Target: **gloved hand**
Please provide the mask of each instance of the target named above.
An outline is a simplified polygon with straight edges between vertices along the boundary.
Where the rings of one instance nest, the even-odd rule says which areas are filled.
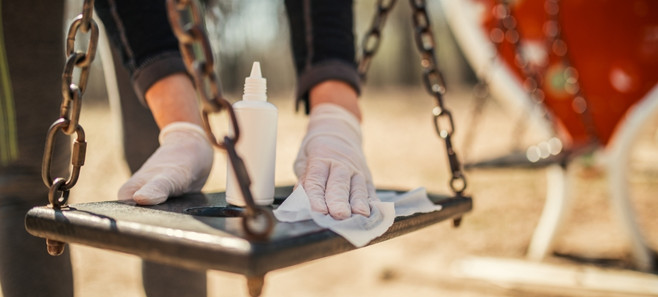
[[[313,108],[310,115],[307,133],[303,141],[294,165],[294,171],[309,197],[312,210],[325,214],[329,214],[336,219],[347,219],[353,214],[359,214],[369,217],[370,211],[369,200],[377,199],[371,175],[362,150],[362,139],[360,125],[356,117],[338,105],[327,103],[317,105]]]
[[[160,147],[156,150],[135,174],[119,189],[118,198],[123,200],[128,199],[133,199],[140,205],[153,205],[165,202],[169,196],[174,196],[189,192],[197,192],[201,190],[206,181],[212,167],[213,159],[213,149],[204,132],[198,125],[185,122],[175,122],[164,127],[159,134]]]

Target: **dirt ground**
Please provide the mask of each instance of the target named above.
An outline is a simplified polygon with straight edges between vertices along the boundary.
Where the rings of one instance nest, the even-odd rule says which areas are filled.
[[[466,216],[460,229],[447,222],[369,247],[269,273],[263,296],[457,296],[470,297],[503,296],[609,296],[602,293],[497,284],[461,278],[454,274],[452,268],[455,262],[470,256],[480,256],[523,259],[544,204],[546,187],[545,170],[499,169],[468,172],[468,193],[474,197],[474,211]],[[365,149],[377,187],[409,189],[424,185],[431,192],[447,193],[448,172],[443,144],[434,133],[431,114],[434,101],[420,90],[396,89],[379,90],[366,89],[363,96]],[[572,170],[574,207],[556,246],[556,252],[570,257],[551,257],[545,261],[569,267],[601,266],[616,269],[627,267],[628,250],[623,233],[610,209],[604,172],[588,159],[581,159],[575,163]],[[105,104],[89,104],[84,107],[81,122],[87,133],[88,148],[87,159],[79,182],[72,192],[72,203],[112,200],[118,188],[128,177],[128,171],[121,161],[121,152],[116,120]],[[72,244],[76,296],[145,296],[141,287],[140,260],[134,256]],[[653,248],[658,247],[658,202],[655,195],[658,190],[658,142],[655,122],[647,127],[636,147],[629,177],[633,191],[633,202],[638,212],[638,219],[645,230]],[[285,94],[271,98],[280,110],[277,156],[277,185],[290,185],[296,181],[291,167],[304,130],[305,116],[295,113],[289,95]],[[499,104],[489,104],[478,128],[479,133],[469,157],[486,157],[507,151],[515,115],[507,113]],[[240,275],[211,271],[209,275],[209,296],[247,296],[245,281]],[[460,144],[468,129],[471,105],[469,91],[453,89],[447,98],[447,105],[454,110],[457,129],[456,144]],[[205,192],[222,191],[225,184],[225,156],[218,151],[214,169]],[[525,142],[532,142],[532,136],[527,136]],[[534,134],[532,126],[528,134]]]

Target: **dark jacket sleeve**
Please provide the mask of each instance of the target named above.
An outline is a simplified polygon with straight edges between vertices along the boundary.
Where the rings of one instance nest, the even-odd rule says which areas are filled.
[[[354,88],[356,92],[360,94],[360,79],[356,68],[353,25],[353,4],[351,0],[286,0],[285,3],[289,22],[294,61],[297,74],[297,88],[296,93],[297,103],[304,102],[307,113],[309,109],[308,94],[312,87],[326,80],[339,80],[347,83]]]
[[[177,40],[171,29],[166,12],[165,0],[95,0],[96,11],[105,26],[107,34],[113,45],[119,49],[123,63],[130,72],[135,90],[140,99],[144,101],[144,94],[155,82],[169,75],[176,73],[185,73],[186,69],[180,54]]]

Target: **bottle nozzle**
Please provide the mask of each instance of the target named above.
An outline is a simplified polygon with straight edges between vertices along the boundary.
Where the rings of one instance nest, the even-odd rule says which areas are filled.
[[[262,78],[260,63],[257,61],[253,63],[250,75],[249,77],[252,78],[256,77],[257,78]]]
[[[262,77],[260,63],[256,61],[253,63],[250,75],[249,77],[245,78],[244,92],[243,96],[243,100],[267,101],[266,90],[266,79]]]

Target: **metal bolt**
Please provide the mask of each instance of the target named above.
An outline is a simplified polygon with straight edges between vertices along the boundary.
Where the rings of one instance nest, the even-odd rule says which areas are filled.
[[[460,227],[462,221],[462,217],[458,217],[458,218],[453,219],[453,227],[457,228]]]
[[[49,239],[46,239],[47,251],[49,255],[54,256],[58,256],[62,254],[63,254],[65,247],[65,243],[63,242],[58,241]]]
[[[258,276],[247,276],[247,285],[249,293],[251,297],[257,297],[261,295],[265,280],[265,275],[260,275]]]

